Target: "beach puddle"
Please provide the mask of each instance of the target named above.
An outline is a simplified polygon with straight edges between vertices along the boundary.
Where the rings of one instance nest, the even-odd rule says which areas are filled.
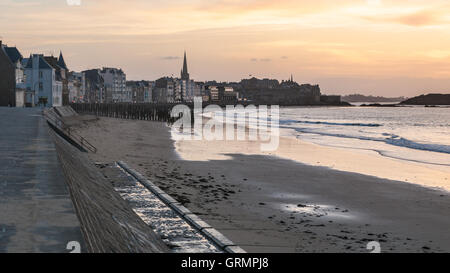
[[[275,199],[292,200],[301,200],[310,199],[310,196],[302,194],[298,194],[285,192],[280,192],[282,193],[276,193],[270,194],[270,197],[277,198]]]
[[[349,211],[349,210],[322,204],[300,204],[284,203],[280,203],[282,204],[277,204],[277,208],[281,210],[296,214],[300,214],[302,216],[313,217],[322,218],[320,217],[347,219],[354,219],[356,216]]]

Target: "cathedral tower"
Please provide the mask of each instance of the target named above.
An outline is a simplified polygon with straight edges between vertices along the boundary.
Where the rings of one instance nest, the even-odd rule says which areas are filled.
[[[184,80],[189,80],[190,77],[188,71],[187,63],[186,52],[184,52],[184,57],[183,68],[181,72],[181,79]]]

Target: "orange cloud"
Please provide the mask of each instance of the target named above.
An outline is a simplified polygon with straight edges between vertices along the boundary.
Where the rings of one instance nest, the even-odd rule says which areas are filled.
[[[364,19],[374,22],[385,22],[402,24],[415,27],[428,26],[449,24],[450,23],[444,16],[444,12],[441,10],[422,10],[420,11],[400,16],[396,15],[392,16],[393,15],[369,16],[363,16]]]
[[[274,12],[282,10],[284,12],[291,12],[299,14],[320,12],[344,4],[328,0],[318,0],[313,2],[309,1],[289,0],[280,0],[276,1],[270,0],[219,0],[217,1],[210,1],[200,4],[197,9],[202,11],[226,13],[229,12],[237,14],[260,11],[270,11]]]
[[[404,24],[414,26],[423,26],[440,24],[444,23],[441,17],[441,12],[433,11],[422,11],[420,12],[404,16],[397,18],[397,21]]]

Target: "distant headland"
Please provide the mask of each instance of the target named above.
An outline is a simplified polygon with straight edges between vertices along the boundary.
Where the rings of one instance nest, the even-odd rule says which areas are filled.
[[[371,101],[366,101],[370,103],[361,105],[359,106],[380,107],[391,107],[406,106],[410,105],[411,106],[415,105],[433,107],[431,106],[446,105],[450,105],[450,94],[428,94],[426,95],[422,95],[407,99],[403,100],[399,103],[382,103],[385,102],[390,102],[388,101],[375,101],[371,103]]]
[[[421,95],[401,102],[400,104],[403,105],[450,105],[450,94],[428,94],[426,95]]]
[[[342,96],[342,101],[348,102],[351,103],[360,102],[377,103],[398,102],[402,102],[409,98],[407,98],[402,96],[400,97],[388,97],[367,95],[357,94],[350,94],[352,95],[348,95]]]

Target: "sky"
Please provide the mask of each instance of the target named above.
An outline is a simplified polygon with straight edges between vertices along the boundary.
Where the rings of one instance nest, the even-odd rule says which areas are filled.
[[[122,68],[131,80],[154,80],[162,76],[178,76],[182,67],[183,53],[186,49],[191,78],[198,80],[237,81],[252,76],[263,78],[289,79],[291,73],[297,82],[319,84],[324,94],[346,94],[357,93],[387,96],[412,96],[431,92],[450,93],[450,0],[221,0],[80,0],[80,5],[68,5],[78,0],[0,0],[0,39],[10,46],[17,46],[24,56],[34,53],[58,55],[61,50],[70,69],[76,71],[107,66]]]

